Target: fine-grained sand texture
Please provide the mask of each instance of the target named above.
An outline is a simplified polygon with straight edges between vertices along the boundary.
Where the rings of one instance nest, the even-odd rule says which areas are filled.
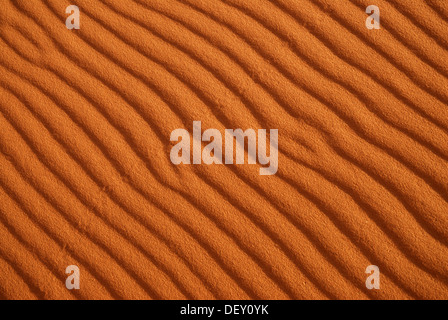
[[[0,299],[448,299],[448,1],[438,0],[177,0],[35,0],[3,0],[0,7]],[[170,132],[181,127],[191,132],[193,121],[202,121],[202,129],[279,129],[279,171],[273,176],[259,176],[259,165],[173,165],[170,160]],[[81,273],[81,290],[67,290],[65,268],[77,264]],[[81,8],[80,30],[67,30],[65,8],[72,4]],[[381,30],[368,30],[365,25],[367,5],[379,6]],[[366,289],[366,266],[377,265],[381,271],[379,291]]]

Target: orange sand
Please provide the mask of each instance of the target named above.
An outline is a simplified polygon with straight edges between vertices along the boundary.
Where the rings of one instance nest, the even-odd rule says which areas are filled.
[[[102,0],[4,0],[0,8],[0,299],[448,299],[448,0],[375,0],[381,11],[381,30],[368,30],[365,26],[367,0],[162,0]],[[170,132],[179,127],[190,131],[194,120],[202,121],[202,128],[252,128],[279,129],[279,170],[274,176],[259,176],[259,165],[173,165],[170,161]],[[65,289],[65,267],[76,264],[81,269],[81,290]],[[65,8],[72,3],[81,9],[81,30],[67,30]],[[365,268],[374,263],[381,271],[381,290],[367,290]]]

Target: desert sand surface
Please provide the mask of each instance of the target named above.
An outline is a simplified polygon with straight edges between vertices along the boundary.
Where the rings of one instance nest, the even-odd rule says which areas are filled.
[[[0,299],[448,299],[448,1],[438,0],[249,0],[124,0],[3,0],[0,11]],[[278,173],[266,176],[259,175],[260,164],[173,165],[170,160],[170,132],[181,127],[191,132],[193,121],[202,121],[202,129],[215,128],[222,132],[227,128],[278,129]],[[379,6],[381,30],[368,30],[365,25],[367,5]],[[77,5],[80,10],[80,30],[66,28],[67,5]],[[380,269],[380,289],[366,289],[366,269],[371,264]],[[69,264],[80,268],[80,289],[68,290],[65,284]]]

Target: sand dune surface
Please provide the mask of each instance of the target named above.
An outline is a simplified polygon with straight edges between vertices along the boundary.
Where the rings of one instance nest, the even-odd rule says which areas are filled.
[[[4,0],[0,8],[0,299],[448,299],[448,4],[447,0],[376,0],[374,4],[380,8],[380,30],[365,28],[367,0],[121,0]],[[271,175],[259,175],[260,164],[237,164],[172,164],[169,152],[176,143],[169,138],[174,129],[184,129],[191,133],[194,121],[201,121],[201,130],[216,129],[224,135],[225,129],[278,129],[278,171]],[[68,290],[65,284],[69,264],[80,268],[80,290]],[[366,269],[371,264],[380,269],[380,289],[366,289]],[[67,29],[65,22],[69,4],[80,8],[80,29]]]

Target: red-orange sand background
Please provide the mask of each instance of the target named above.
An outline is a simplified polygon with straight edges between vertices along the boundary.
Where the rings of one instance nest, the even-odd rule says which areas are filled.
[[[448,291],[448,1],[366,0],[128,0],[124,1],[102,0],[3,0],[0,11],[0,299],[447,299]],[[279,171],[273,176],[259,176],[259,165],[173,165],[170,160],[170,132],[179,127],[191,131],[193,120],[202,121],[202,129],[279,129]],[[81,270],[81,290],[67,290],[65,268],[76,264]],[[72,3],[81,10],[80,30],[67,30],[65,8]],[[379,6],[381,30],[368,30],[365,25],[367,5]],[[367,265],[377,265],[380,270],[380,290],[368,290],[365,285]]]

